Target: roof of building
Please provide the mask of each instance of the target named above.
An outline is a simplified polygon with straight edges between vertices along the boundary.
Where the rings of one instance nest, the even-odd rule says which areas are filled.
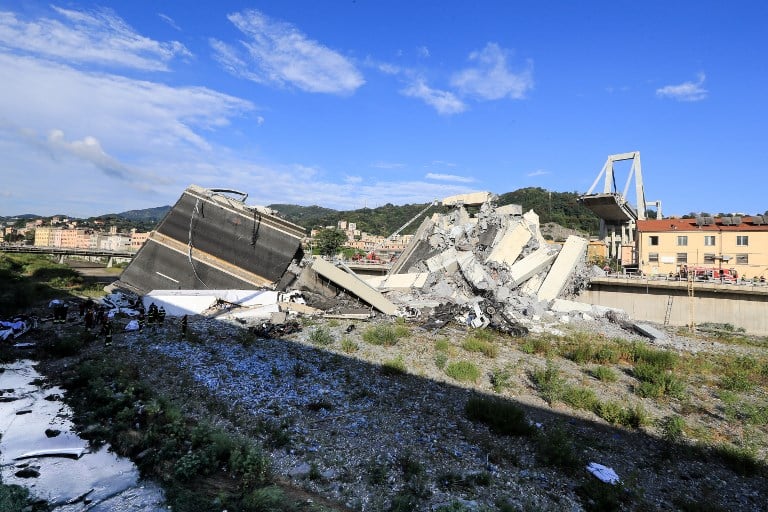
[[[637,231],[642,232],[700,231],[718,232],[722,231],[741,232],[768,232],[768,216],[746,216],[744,217],[719,217],[677,218],[637,220]]]

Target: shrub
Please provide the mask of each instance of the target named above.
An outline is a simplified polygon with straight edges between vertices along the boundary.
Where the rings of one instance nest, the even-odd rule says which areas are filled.
[[[367,467],[367,479],[370,484],[375,485],[381,485],[386,483],[388,479],[388,467],[386,463],[374,458],[369,461]]]
[[[599,401],[593,390],[587,387],[577,386],[568,386],[564,388],[562,395],[562,401],[573,408],[584,410],[593,411]]]
[[[448,357],[446,353],[442,352],[438,352],[435,356],[435,364],[438,369],[444,369],[447,363],[448,359]]]
[[[534,338],[527,338],[520,346],[520,350],[526,353],[542,355],[548,357],[555,353],[555,349],[550,339],[542,337],[536,337]]]
[[[332,335],[329,330],[325,327],[317,327],[310,333],[309,338],[311,342],[317,345],[326,346],[332,344],[334,340]]]
[[[627,407],[623,407],[620,403],[612,401],[606,401],[604,402],[598,402],[593,410],[600,417],[612,424],[616,424],[632,428],[637,428],[648,424],[650,420],[649,415],[641,404],[637,404]]]
[[[593,377],[603,382],[615,382],[618,378],[615,372],[611,368],[604,366],[598,366],[589,371]]]
[[[567,469],[573,469],[583,465],[583,461],[576,451],[572,438],[562,425],[558,424],[538,436],[536,446],[537,458],[542,464],[559,467]]]
[[[359,345],[347,337],[344,337],[341,342],[341,349],[346,353],[350,354],[359,351]]]
[[[725,374],[720,381],[720,387],[733,391],[750,391],[761,378],[761,366],[757,360],[749,356],[744,356],[731,359],[725,362]]]
[[[436,351],[444,352],[448,352],[450,349],[451,345],[448,339],[446,338],[440,338],[435,341],[435,347],[434,347]]]
[[[561,400],[565,389],[565,381],[560,375],[559,368],[550,361],[548,361],[545,369],[541,369],[534,371],[531,375],[533,381],[537,387],[542,398],[550,405],[556,401]]]
[[[490,381],[493,389],[496,393],[500,393],[505,389],[510,387],[510,381],[512,377],[512,374],[510,370],[506,368],[495,368],[490,375]]]
[[[402,329],[396,329],[395,326],[388,324],[377,324],[366,329],[362,335],[363,340],[370,344],[387,346],[391,346],[395,345],[400,337],[402,337]]]
[[[669,442],[677,442],[683,437],[685,426],[685,421],[681,416],[675,415],[671,415],[663,418],[658,421],[658,427],[661,433],[662,439]]]
[[[229,464],[233,471],[241,475],[242,479],[242,488],[246,489],[256,486],[264,485],[269,480],[271,471],[268,458],[259,447],[242,442],[241,446],[236,448],[231,452]]]
[[[474,363],[467,361],[456,361],[458,362],[453,362],[447,365],[444,372],[450,377],[461,382],[477,382],[481,375],[481,371]]]
[[[465,414],[469,420],[486,424],[493,432],[504,435],[529,435],[533,433],[534,429],[526,417],[523,409],[511,403],[502,400],[487,398],[472,397],[468,400],[465,406]]]
[[[462,344],[462,348],[469,352],[479,352],[490,358],[495,358],[498,354],[498,347],[490,341],[481,338],[474,335],[467,337]]]
[[[665,350],[657,350],[650,348],[643,344],[635,343],[633,346],[633,358],[636,363],[642,362],[660,370],[671,370],[675,368],[678,362],[679,358],[677,354],[673,352]]]
[[[749,475],[754,474],[760,471],[762,467],[756,448],[752,446],[744,445],[739,446],[727,443],[723,443],[715,447],[715,454],[730,468],[740,474],[745,475]]]
[[[660,365],[643,361],[636,364],[633,371],[636,378],[641,381],[640,385],[637,389],[638,394],[643,397],[655,398],[659,398],[666,395],[682,399],[685,395],[685,385],[679,378],[672,374],[670,370],[665,368],[665,364]]]
[[[382,373],[386,375],[394,375],[406,373],[407,370],[405,362],[402,355],[392,359],[383,362],[381,369]]]
[[[623,410],[622,406],[618,403],[613,401],[605,401],[597,404],[595,411],[597,415],[612,424],[621,424],[622,420]]]
[[[277,512],[285,509],[286,496],[282,489],[276,486],[269,486],[257,489],[245,495],[243,502],[247,510],[261,511],[266,512]]]

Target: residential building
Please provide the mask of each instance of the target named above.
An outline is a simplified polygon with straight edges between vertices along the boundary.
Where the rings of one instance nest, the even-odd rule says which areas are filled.
[[[139,250],[147,240],[149,238],[150,232],[138,232],[132,229],[130,240],[130,250],[135,252]]]
[[[41,247],[53,247],[53,231],[58,228],[53,228],[49,226],[43,226],[36,228],[35,233],[34,246]]]
[[[703,217],[687,219],[671,218],[656,220],[637,220],[637,253],[640,271],[648,275],[665,275],[677,273],[681,266],[735,269],[739,276],[754,277],[768,277],[768,218],[761,216],[750,217]]]

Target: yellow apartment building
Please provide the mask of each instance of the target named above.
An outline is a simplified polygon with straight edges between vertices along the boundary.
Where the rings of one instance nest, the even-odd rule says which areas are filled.
[[[744,276],[749,279],[762,276],[768,278],[768,216],[748,216],[744,217],[702,217],[690,219],[673,218],[656,220],[637,220],[637,255],[640,271],[647,275],[667,275],[671,273],[677,273],[681,266],[715,269],[735,269],[739,276]]]

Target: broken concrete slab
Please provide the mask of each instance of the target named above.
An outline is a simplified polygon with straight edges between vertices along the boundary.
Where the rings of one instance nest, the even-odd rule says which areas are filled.
[[[382,276],[370,276],[365,279],[366,283],[375,288],[381,291],[389,291],[393,290],[406,291],[412,289],[420,289],[424,287],[430,274],[429,272],[424,272],[420,273],[393,274]]]
[[[515,286],[519,286],[532,276],[544,270],[555,260],[557,253],[550,253],[549,247],[541,247],[516,263],[510,268],[510,277]]]
[[[495,213],[499,215],[521,216],[523,212],[522,211],[522,206],[518,204],[510,204],[502,206],[496,208]]]
[[[459,266],[457,250],[452,247],[426,260],[425,263],[429,272],[442,272],[448,275],[452,274],[458,270]]]
[[[154,289],[237,289],[276,288],[291,262],[302,258],[301,242],[305,235],[304,229],[280,218],[267,208],[244,205],[246,195],[238,192],[204,188],[191,184],[161,222],[121,275],[117,285],[142,295]],[[236,199],[225,194],[238,194],[245,197]]]
[[[663,332],[657,329],[649,324],[636,322],[632,324],[633,328],[639,333],[653,340],[664,341],[668,339],[668,336]]]
[[[581,237],[571,235],[567,239],[547,275],[538,292],[538,296],[539,300],[549,301],[555,299],[564,289],[575,269],[579,264],[583,262],[587,247],[588,241]]]
[[[354,275],[347,273],[321,258],[315,258],[310,269],[317,274],[329,280],[341,288],[353,294],[376,309],[387,315],[394,315],[397,311],[397,307],[379,292]]]
[[[507,228],[499,241],[495,243],[490,255],[486,261],[504,264],[511,267],[522,253],[523,248],[527,245],[533,235],[524,224],[520,223]]]
[[[496,196],[489,192],[472,192],[474,193],[461,194],[447,197],[442,200],[442,204],[446,206],[474,206],[481,205],[492,200]]]
[[[458,256],[459,266],[464,277],[471,286],[477,290],[487,290],[494,285],[494,281],[485,270],[485,268],[476,260],[471,252],[463,252],[459,251]]]
[[[551,307],[552,311],[560,313],[582,313],[593,314],[593,307],[591,304],[558,298],[553,300]]]

